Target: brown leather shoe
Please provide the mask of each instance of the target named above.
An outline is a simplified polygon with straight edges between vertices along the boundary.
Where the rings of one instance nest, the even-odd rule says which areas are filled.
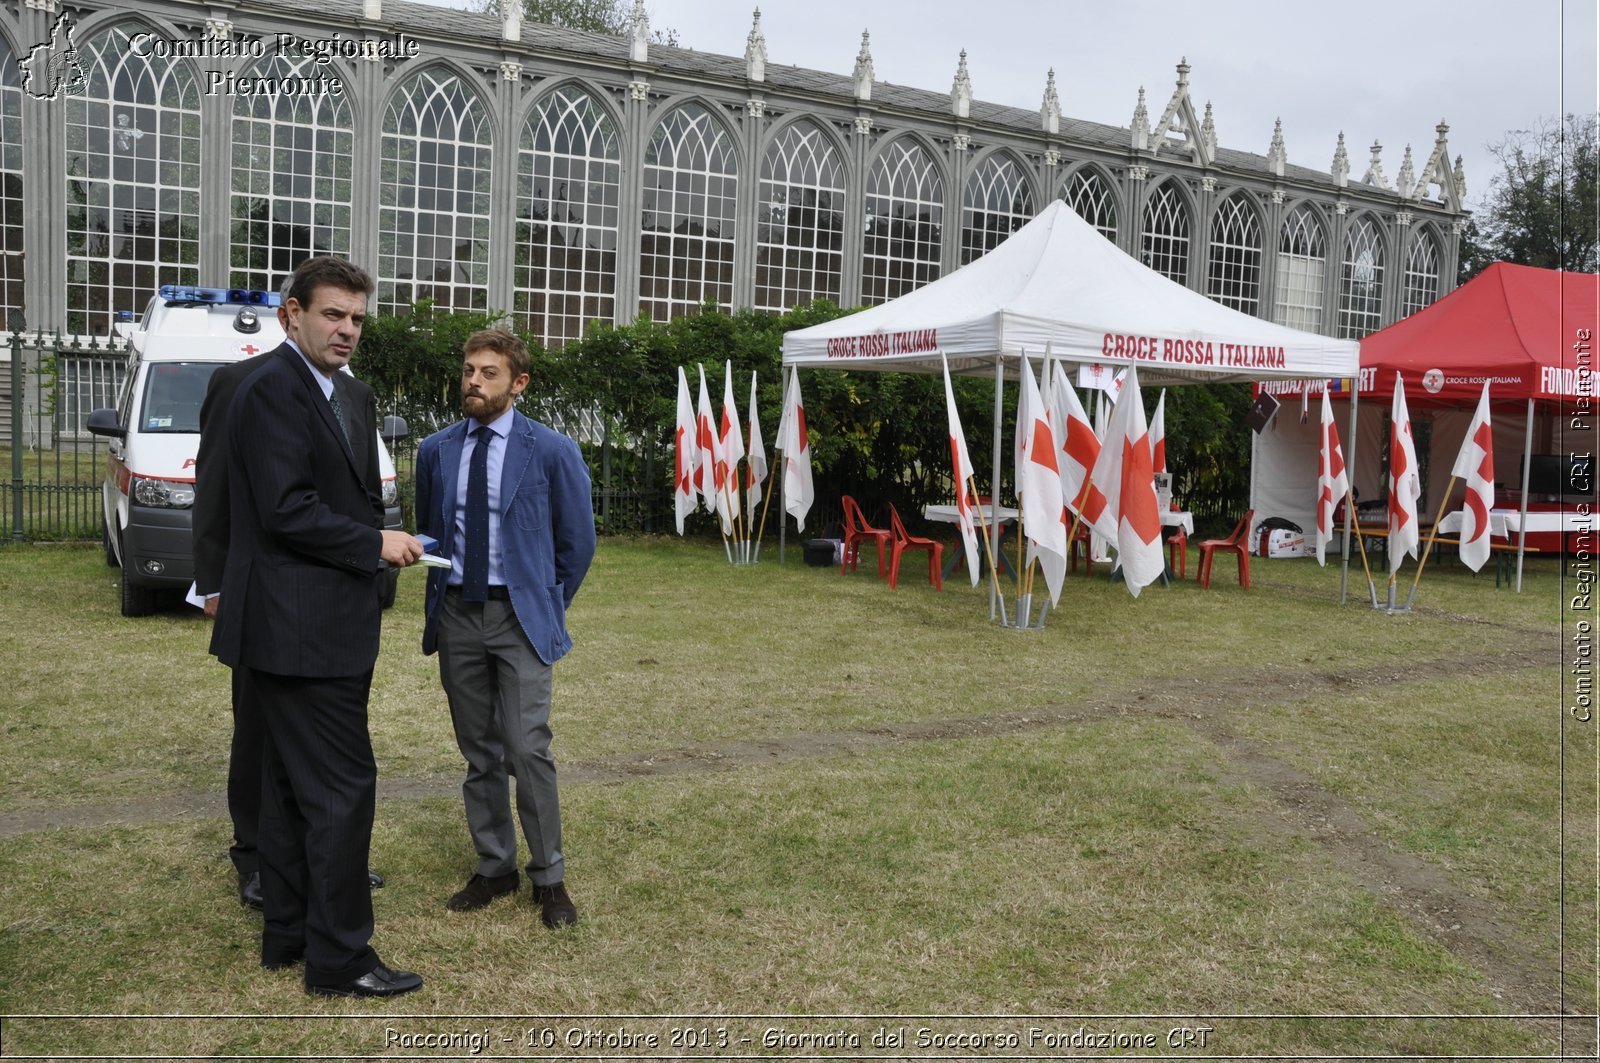
[[[557,882],[549,885],[535,885],[533,889],[535,902],[541,906],[541,920],[545,926],[554,929],[575,925],[579,920],[578,912],[565,887],[564,882]]]
[[[464,888],[447,900],[446,909],[453,911],[470,911],[484,908],[497,897],[515,892],[519,887],[520,881],[518,872],[514,870],[505,875],[490,877],[474,874]]]

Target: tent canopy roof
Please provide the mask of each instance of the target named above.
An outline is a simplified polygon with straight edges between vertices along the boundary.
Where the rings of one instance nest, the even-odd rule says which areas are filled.
[[[1408,402],[1458,402],[1477,399],[1487,378],[1492,399],[1559,399],[1579,395],[1577,343],[1591,351],[1600,328],[1600,275],[1568,272],[1495,262],[1473,279],[1431,305],[1365,338],[1360,344],[1361,396],[1391,396],[1397,370],[1405,383]],[[1593,396],[1592,376],[1588,376],[1583,394]]]
[[[846,317],[788,333],[783,340],[784,365],[939,373],[942,354],[949,358],[952,373],[993,374],[995,358],[1042,357],[1046,351],[1073,363],[1136,364],[1145,384],[1353,377],[1357,362],[1357,344],[1287,328],[1226,307],[1153,271],[1120,250],[1058,199],[1002,243],[969,265],[892,301]]]

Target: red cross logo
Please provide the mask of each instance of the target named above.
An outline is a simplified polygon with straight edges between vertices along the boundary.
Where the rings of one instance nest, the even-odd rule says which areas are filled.
[[[261,349],[252,344],[246,344],[239,347],[240,352],[245,354],[248,356],[252,356],[260,352]]]

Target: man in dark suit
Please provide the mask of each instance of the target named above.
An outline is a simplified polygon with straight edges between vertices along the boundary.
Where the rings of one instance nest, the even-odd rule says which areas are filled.
[[[204,599],[207,618],[216,617],[229,538],[229,513],[226,414],[239,384],[274,356],[270,351],[219,367],[210,377],[200,413],[200,437],[197,450],[192,549],[197,593]],[[231,669],[233,729],[229,758],[227,802],[235,836],[229,855],[236,868],[240,903],[260,911],[263,907],[257,849],[262,787],[261,768],[264,734],[260,711],[241,682],[241,671]],[[353,379],[343,372],[333,375],[351,419],[352,443],[360,468],[370,467],[364,447],[372,447],[373,426],[360,424],[365,408],[352,388]],[[276,314],[280,325],[287,331],[287,279]],[[369,883],[374,889],[383,886],[382,878],[369,870]],[[381,492],[381,485],[368,485],[370,489]]]
[[[371,947],[372,911],[366,872],[376,790],[376,769],[367,728],[367,702],[379,636],[382,566],[410,564],[421,555],[421,544],[407,533],[383,530],[376,451],[371,439],[376,410],[372,391],[357,382],[337,388],[334,379],[355,350],[373,285],[368,273],[342,260],[324,255],[301,264],[291,280],[286,306],[289,339],[238,385],[228,411],[229,540],[211,651],[236,671],[264,721],[263,801],[258,842],[264,913],[262,964],[272,970],[305,960],[305,986],[313,994],[390,997],[421,987],[418,975],[390,970]]]
[[[596,542],[588,469],[574,441],[517,412],[512,405],[528,384],[530,363],[526,345],[509,331],[485,330],[470,336],[465,345],[461,402],[468,419],[429,437],[419,447],[416,488],[418,530],[438,540],[438,554],[452,558],[452,568],[429,570],[423,648],[426,655],[437,651],[458,744],[469,768],[462,795],[479,864],[465,887],[446,902],[453,911],[474,910],[518,889],[517,840],[508,793],[507,769],[516,777],[516,811],[532,854],[527,869],[544,925],[554,928],[576,923],[579,915],[566,888],[554,760],[550,752],[552,665],[572,647],[564,616],[592,560]]]

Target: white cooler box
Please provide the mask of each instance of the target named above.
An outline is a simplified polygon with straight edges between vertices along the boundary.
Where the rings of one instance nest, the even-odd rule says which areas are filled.
[[[1259,556],[1271,558],[1299,558],[1307,556],[1306,536],[1301,532],[1277,528],[1261,528],[1257,530],[1255,550],[1251,551]]]

